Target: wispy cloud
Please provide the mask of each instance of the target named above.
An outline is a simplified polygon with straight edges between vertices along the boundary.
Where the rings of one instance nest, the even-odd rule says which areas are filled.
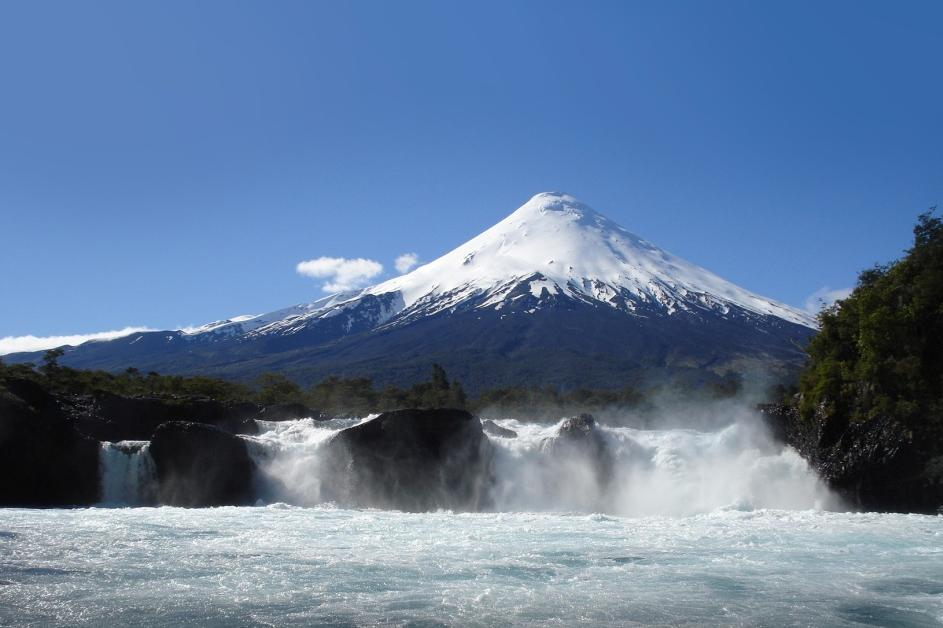
[[[327,280],[322,286],[325,292],[338,292],[363,287],[369,280],[383,272],[383,265],[373,260],[362,258],[349,259],[345,258],[320,257],[315,259],[299,262],[296,267],[296,271],[303,276]]]
[[[13,353],[45,350],[67,345],[75,346],[91,340],[111,340],[139,332],[154,331],[145,327],[127,327],[119,330],[82,334],[39,337],[31,335],[21,336],[9,336],[0,338],[0,355]]]
[[[419,256],[414,253],[404,253],[396,258],[394,264],[397,271],[401,274],[407,273],[419,264]]]
[[[828,286],[824,286],[808,296],[805,301],[805,310],[815,315],[824,308],[830,306],[838,300],[848,297],[852,293],[852,288],[845,288],[833,289]]]

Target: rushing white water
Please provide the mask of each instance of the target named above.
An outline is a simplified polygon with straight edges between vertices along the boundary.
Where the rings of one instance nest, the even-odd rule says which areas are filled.
[[[99,468],[102,505],[124,505],[128,506],[152,504],[156,501],[157,487],[156,472],[153,460],[150,454],[148,441],[121,441],[116,443],[106,442],[101,443],[99,454]]]
[[[309,418],[292,421],[274,422],[258,421],[260,435],[243,437],[249,442],[249,450],[258,467],[256,492],[262,502],[283,502],[298,505],[315,505],[323,502],[322,489],[332,470],[323,468],[321,456],[321,447],[338,431],[375,417],[371,415],[363,419],[336,419],[328,421],[316,421]]]
[[[763,508],[804,509],[832,508],[837,504],[803,459],[793,450],[776,443],[755,423],[739,422],[711,432],[685,429],[651,430],[599,426],[606,459],[601,461],[595,450],[553,450],[548,446],[557,434],[560,426],[500,419],[495,423],[516,433],[515,437],[489,436],[494,446],[492,509],[502,511],[596,512],[631,516],[654,515],[683,515],[709,512],[718,508],[754,509]],[[333,434],[357,421],[320,422],[304,420],[262,424],[263,433],[249,438],[252,453],[260,469],[258,493],[262,500],[310,506],[324,502],[323,484],[344,470],[323,468],[321,450]]]
[[[722,510],[694,516],[629,518],[553,513],[410,513],[294,507],[278,504],[266,507],[198,509],[154,508],[63,510],[0,510],[0,625],[297,626],[322,625],[553,625],[939,626],[943,620],[943,517],[770,510]]]
[[[795,509],[828,508],[837,504],[805,461],[793,450],[774,442],[764,430],[752,423],[735,423],[716,431],[706,432],[687,429],[649,430],[600,426],[603,442],[612,456],[606,479],[601,479],[591,452],[556,458],[547,451],[546,443],[557,434],[558,427],[510,421],[496,421],[501,426],[516,431],[517,438],[492,437],[497,446],[495,504],[496,510],[567,510],[585,512],[602,512],[633,516],[648,515],[682,515],[709,512],[718,508],[772,508]]]

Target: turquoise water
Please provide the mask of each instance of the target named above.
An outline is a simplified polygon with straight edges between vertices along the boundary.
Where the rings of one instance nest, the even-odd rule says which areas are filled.
[[[265,507],[192,510],[165,508],[53,510],[0,510],[0,625],[190,625],[245,626],[393,624],[397,625],[665,625],[938,626],[943,624],[943,517],[803,511],[721,509],[691,516],[625,517],[562,513],[412,514],[273,504]]]

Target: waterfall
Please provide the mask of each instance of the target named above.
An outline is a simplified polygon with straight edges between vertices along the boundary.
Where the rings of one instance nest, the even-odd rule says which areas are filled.
[[[723,509],[826,509],[838,506],[829,490],[797,452],[774,441],[764,427],[755,422],[738,422],[710,431],[676,428],[660,430],[605,426],[597,426],[604,446],[604,456],[591,449],[570,448],[565,456],[554,455],[547,446],[558,433],[559,426],[499,419],[496,424],[517,434],[513,437],[490,436],[496,448],[495,463],[494,508],[501,511],[559,511],[602,512],[626,516],[687,515]]]
[[[156,469],[149,451],[149,441],[122,441],[118,442],[101,442],[99,454],[99,468],[102,505],[148,505],[156,502],[157,490]]]
[[[602,448],[554,447],[561,425],[496,418],[494,424],[506,431],[494,430],[489,434],[493,455],[490,505],[496,511],[565,511],[637,516],[661,515],[678,516],[724,509],[826,509],[838,506],[823,483],[795,451],[774,441],[763,426],[754,420],[740,420],[722,427],[702,430],[675,428],[658,430],[596,425]],[[244,437],[259,469],[257,490],[261,501],[310,506],[327,501],[326,485],[346,470],[326,467],[322,448],[336,432],[362,420],[260,422],[261,434]]]
[[[338,431],[377,416],[371,415],[362,419],[337,419],[326,421],[317,421],[310,418],[279,422],[257,421],[261,433],[254,436],[242,436],[248,443],[250,455],[258,467],[258,474],[256,490],[260,500],[264,502],[283,502],[295,505],[312,506],[324,502],[324,483],[330,480],[331,470],[322,467],[321,448]]]

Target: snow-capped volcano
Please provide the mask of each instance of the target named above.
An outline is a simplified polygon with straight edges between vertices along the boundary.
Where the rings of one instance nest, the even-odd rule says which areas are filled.
[[[118,369],[131,366],[168,372],[200,372],[247,378],[267,370],[280,370],[308,382],[330,374],[371,376],[386,382],[403,383],[421,376],[433,361],[444,365],[470,385],[519,385],[533,382],[597,386],[615,385],[640,369],[724,371],[731,368],[792,369],[803,361],[801,346],[813,332],[814,320],[806,313],[749,292],[638,237],[571,196],[560,193],[540,193],[499,223],[444,255],[408,273],[356,292],[337,294],[262,315],[236,317],[185,330],[140,333],[112,341],[88,343],[69,350],[64,361],[77,366]]]
[[[498,305],[513,285],[526,280],[533,296],[540,297],[543,292],[605,303],[613,307],[635,311],[639,303],[662,305],[669,314],[692,307],[722,308],[733,304],[756,314],[775,316],[794,323],[813,327],[815,321],[806,313],[749,292],[697,266],[664,251],[623,228],[566,193],[539,193],[499,223],[445,255],[409,273],[366,289],[365,294],[381,295],[399,292],[405,308],[423,305],[429,310],[448,308],[470,297],[491,293],[495,296],[482,305]]]
[[[378,298],[384,305],[372,312],[368,322],[377,325],[402,323],[466,307],[501,309],[529,295],[530,309],[540,308],[541,302],[558,297],[605,305],[632,315],[668,314],[707,310],[726,316],[732,307],[760,316],[770,316],[811,328],[815,320],[804,312],[751,293],[695,265],[662,250],[625,229],[568,194],[550,192],[537,194],[501,222],[446,254],[406,274],[372,286],[360,292],[332,295],[320,300],[255,317],[240,317],[198,328],[195,332],[246,333],[256,336],[274,333],[294,333],[302,330],[312,321],[340,316],[350,317],[351,327],[357,326],[357,307],[368,295]]]

